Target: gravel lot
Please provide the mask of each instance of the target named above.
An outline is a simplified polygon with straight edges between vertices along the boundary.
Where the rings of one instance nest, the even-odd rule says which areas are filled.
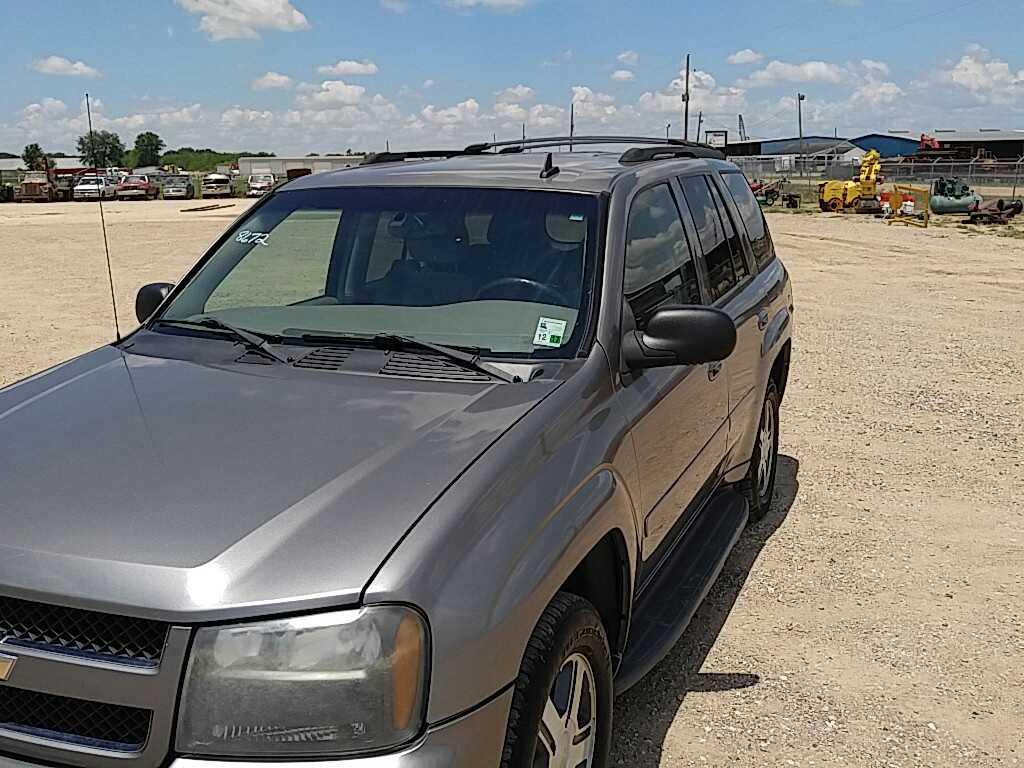
[[[1024,239],[941,226],[924,231],[887,226],[868,217],[780,214],[769,217],[778,248],[793,274],[798,314],[791,380],[782,416],[782,452],[774,511],[744,537],[714,591],[671,656],[617,704],[614,765],[633,768],[703,765],[996,766],[1024,764],[1024,514],[1015,503],[1024,493]],[[94,204],[0,205],[0,386],[91,348],[112,338],[101,230]],[[238,200],[232,208],[206,213],[180,213],[183,203],[113,203],[106,206],[122,329],[133,328],[133,293],[146,281],[177,278],[246,205]]]

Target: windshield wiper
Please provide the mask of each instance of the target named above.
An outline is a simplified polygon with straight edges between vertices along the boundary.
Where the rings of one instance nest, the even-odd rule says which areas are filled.
[[[254,332],[239,328],[220,319],[212,316],[203,316],[193,320],[163,319],[157,320],[155,324],[173,327],[194,328],[201,328],[224,332],[251,351],[261,354],[281,363],[288,364],[289,361],[272,351],[266,338]]]
[[[320,343],[334,343],[348,340],[365,343],[389,350],[416,348],[434,352],[470,370],[480,372],[508,383],[521,383],[522,379],[480,359],[480,353],[484,350],[465,351],[461,349],[429,342],[413,337],[390,333],[371,335],[323,332],[302,332],[299,337],[303,342]]]

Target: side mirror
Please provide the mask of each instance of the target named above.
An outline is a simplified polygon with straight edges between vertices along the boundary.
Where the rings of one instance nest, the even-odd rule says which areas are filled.
[[[143,324],[152,315],[165,299],[173,287],[173,283],[158,282],[145,285],[138,291],[135,303],[135,310],[138,321]]]
[[[625,366],[631,370],[689,364],[700,364],[724,360],[733,352],[737,339],[735,323],[729,315],[720,310],[698,306],[679,306],[659,310],[650,319],[644,331],[629,331],[622,338],[622,355]]]

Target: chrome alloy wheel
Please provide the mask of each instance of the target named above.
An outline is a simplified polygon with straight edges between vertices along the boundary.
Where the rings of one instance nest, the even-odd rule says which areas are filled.
[[[574,653],[564,661],[554,681],[543,711],[534,755],[533,768],[590,768],[593,764],[593,758],[597,740],[597,697],[594,672],[588,659],[582,653]]]
[[[758,494],[762,497],[767,493],[771,485],[772,472],[775,459],[775,411],[770,402],[765,402],[761,422],[758,434],[758,453],[759,459],[757,480]]]

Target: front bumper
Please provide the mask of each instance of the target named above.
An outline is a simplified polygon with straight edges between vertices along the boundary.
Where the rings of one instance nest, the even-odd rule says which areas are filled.
[[[118,190],[116,195],[120,198],[139,197],[148,197],[150,193],[143,189],[126,189],[122,190]]]
[[[226,761],[211,759],[178,758],[171,761],[168,768],[497,768],[500,762],[514,689],[510,688],[502,694],[460,718],[432,728],[416,743],[402,751],[373,757],[329,760],[304,760],[263,762]],[[44,768],[39,764],[8,758],[0,754],[0,768]]]

